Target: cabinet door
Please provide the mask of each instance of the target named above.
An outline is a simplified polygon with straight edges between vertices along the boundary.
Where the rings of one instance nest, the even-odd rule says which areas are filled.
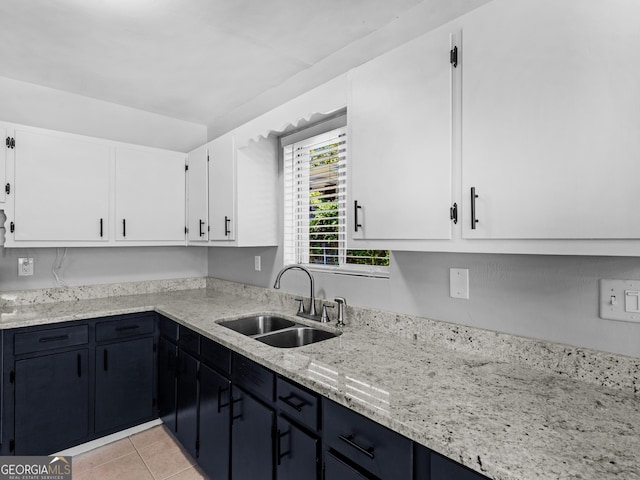
[[[213,478],[229,479],[231,432],[230,401],[231,392],[230,381],[203,364],[200,365],[200,418],[198,463],[207,474]]]
[[[154,386],[153,382],[155,357],[154,352],[154,338],[143,338],[129,341],[96,347],[96,370],[95,429],[97,433],[134,425],[153,418],[154,408],[153,402],[154,394]]]
[[[158,412],[159,416],[167,427],[174,433],[176,429],[176,401],[177,383],[176,379],[177,373],[177,346],[168,341],[164,338],[160,337],[158,345]]]
[[[451,39],[449,34],[425,35],[350,72],[349,121],[349,167],[350,193],[348,228],[350,238],[377,240],[449,239],[451,235],[451,223],[448,216],[452,200],[451,164],[451,67],[449,57]],[[374,242],[367,245],[387,248],[389,242]],[[360,227],[355,232],[355,219],[356,211]],[[355,200],[361,208],[354,209]],[[352,248],[358,248],[358,243],[354,243]]]
[[[619,45],[640,45],[636,5],[626,0],[603,2],[527,0],[516,2],[500,2],[471,14],[464,25],[463,66],[463,200],[464,204],[463,235],[467,238],[539,239],[640,238],[640,219],[636,207],[640,202],[636,179],[640,177],[640,89],[640,58]],[[471,187],[476,189],[475,208],[478,222],[472,230]]]
[[[48,355],[15,362],[15,455],[47,455],[82,442],[86,439],[89,433],[89,392],[88,349]]]
[[[233,134],[226,134],[208,144],[209,154],[209,205],[210,241],[231,241],[235,239],[236,224],[235,211],[235,197],[236,193],[235,164],[236,159],[235,150],[235,143]]]
[[[368,478],[330,453],[327,453],[325,460],[325,467],[324,480],[367,480]]]
[[[15,241],[68,241],[99,242],[108,240],[109,188],[109,172],[110,150],[107,145],[53,132],[24,130],[17,129],[15,133],[15,164],[14,203]]]
[[[275,442],[276,458],[276,472],[278,480],[319,479],[319,440],[315,437],[308,434],[291,423],[281,416],[279,416],[277,422],[277,430]]]
[[[0,156],[0,203],[4,203],[6,200],[6,194],[5,187],[7,179],[7,166],[8,148],[3,147]],[[0,127],[0,139],[8,139],[8,133],[6,128]]]
[[[275,415],[272,410],[238,388],[233,387],[232,400],[233,404],[232,409],[233,418],[232,429],[232,464],[231,468],[233,480],[273,480],[273,431]]]
[[[177,400],[177,415],[176,436],[185,449],[190,453],[194,459],[197,455],[198,425],[198,382],[197,378],[198,374],[199,362],[193,357],[179,349],[178,355]]]
[[[189,153],[188,158],[187,184],[188,190],[188,239],[190,243],[207,242],[209,237],[208,232],[208,159],[207,146],[205,145]]]
[[[116,154],[115,194],[116,198],[116,239],[122,241],[171,242],[185,241],[185,155],[173,152],[117,147]]]

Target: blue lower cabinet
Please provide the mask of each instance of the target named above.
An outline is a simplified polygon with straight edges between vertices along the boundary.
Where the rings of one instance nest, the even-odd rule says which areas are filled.
[[[278,480],[319,480],[320,464],[319,459],[320,447],[318,438],[302,430],[282,416],[278,416],[275,443],[276,474]]]
[[[178,351],[177,374],[177,403],[176,430],[175,434],[177,438],[190,455],[195,459],[197,455],[198,429],[198,373],[199,363],[195,358],[181,350]]]
[[[177,346],[164,337],[160,336],[158,343],[158,414],[167,428],[175,434],[176,428],[177,374]]]
[[[229,380],[204,364],[200,364],[200,371],[199,447],[197,461],[206,474],[215,479],[229,480],[230,466],[231,418],[230,411],[231,389]]]
[[[427,480],[486,480],[486,477],[463,466],[445,457],[434,452],[431,452],[430,471],[431,473]]]
[[[273,480],[274,476],[273,462],[274,456],[274,441],[275,411],[237,387],[232,387],[232,433],[231,456],[231,479],[236,480]]]
[[[328,452],[325,457],[325,473],[324,480],[368,480],[369,478],[361,473],[351,466],[339,459],[330,452]]]

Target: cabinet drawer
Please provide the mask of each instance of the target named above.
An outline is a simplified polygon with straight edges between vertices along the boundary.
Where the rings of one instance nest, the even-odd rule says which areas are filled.
[[[279,409],[293,419],[307,426],[313,430],[318,431],[318,425],[319,400],[317,396],[309,391],[282,378],[278,377],[276,383],[276,402]]]
[[[206,337],[201,337],[201,359],[206,365],[217,369],[227,375],[231,373],[231,351],[225,347]]]
[[[179,333],[178,344],[181,349],[191,354],[197,358],[200,354],[200,334],[182,325],[179,325]]]
[[[16,355],[72,346],[86,344],[89,340],[88,325],[85,324],[51,329],[41,330],[25,333],[16,333],[14,339],[14,351]]]
[[[270,403],[273,402],[274,386],[274,373],[258,364],[240,355],[234,354],[233,356],[232,379],[235,384],[241,387],[248,392],[257,396]]]
[[[178,324],[172,320],[159,314],[159,328],[160,334],[175,344],[178,340]]]
[[[348,409],[328,400],[323,400],[324,411],[323,424],[326,445],[339,452],[346,458],[382,479],[410,479],[412,464],[412,444],[410,440]]]
[[[96,325],[96,341],[100,342],[129,337],[147,334],[152,334],[154,331],[154,326],[155,314],[143,314],[145,315],[124,316],[110,321],[98,322]]]

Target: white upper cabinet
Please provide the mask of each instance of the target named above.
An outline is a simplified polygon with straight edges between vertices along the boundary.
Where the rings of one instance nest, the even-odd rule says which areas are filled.
[[[206,144],[188,153],[188,166],[187,177],[188,237],[189,243],[207,242],[209,238],[208,229],[209,225],[208,214],[208,150]]]
[[[20,242],[48,242],[52,245],[65,245],[70,242],[106,242],[109,238],[109,178],[110,152],[109,145],[83,137],[37,129],[17,128],[13,136],[15,140],[15,153],[14,180],[11,194],[14,198],[13,218],[7,214],[15,230],[12,235],[7,231],[7,246],[21,246]]]
[[[351,71],[348,110],[349,179],[348,226],[351,248],[402,248],[402,240],[451,239],[452,224],[449,218],[449,209],[452,203],[451,112],[453,69],[449,59],[453,39],[449,33],[440,30],[410,42]]]
[[[462,200],[464,204],[463,238],[523,239],[640,239],[640,187],[640,56],[636,53],[640,42],[637,3],[627,0],[598,1],[594,0],[528,0],[515,2],[495,2],[472,13],[464,24],[462,58],[463,77],[462,132]],[[472,230],[472,186],[476,194],[474,212],[478,221]],[[599,249],[615,254],[616,249]]]
[[[277,200],[279,195],[277,175],[277,163],[278,155],[274,139],[263,139],[238,148],[234,134],[232,131],[208,143],[209,159],[209,220],[210,224],[209,237],[211,246],[272,246],[278,244]]]
[[[8,151],[15,148],[14,144],[15,139],[9,136],[6,128],[0,126],[0,131],[1,139],[5,139],[5,146],[0,146],[2,149],[2,153],[0,153],[0,204],[5,202],[7,194],[6,189],[12,186],[7,187],[7,163]]]
[[[144,242],[148,244],[185,244],[185,197],[185,176],[186,154],[154,149],[118,146],[115,150],[115,240],[129,242]]]
[[[235,202],[236,197],[235,166],[236,161],[234,137],[232,133],[228,133],[208,143],[209,159],[209,220],[210,224],[209,237],[212,242],[230,242],[235,240],[236,225]]]

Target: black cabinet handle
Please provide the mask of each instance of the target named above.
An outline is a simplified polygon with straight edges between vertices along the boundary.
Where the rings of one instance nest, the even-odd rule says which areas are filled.
[[[278,396],[278,399],[285,403],[287,405],[293,408],[299,412],[301,412],[303,407],[308,404],[308,402],[296,396],[296,395],[292,393],[286,397]],[[291,399],[296,399],[300,402],[294,403]]]
[[[66,334],[64,335],[60,335],[56,336],[46,337],[39,338],[39,343],[47,343],[45,342],[59,341],[66,340],[70,337]]]
[[[235,404],[239,403],[242,401],[242,397],[235,399],[231,398],[231,402],[232,414],[232,420],[234,420],[241,419],[243,415],[241,413],[238,415],[233,415],[235,408]]]
[[[81,377],[82,375],[82,358],[80,354],[78,354],[77,357],[77,373],[78,377]]]
[[[228,227],[228,225],[231,220],[229,217],[225,216],[224,219],[224,228],[225,236],[227,236],[231,233]]]
[[[103,365],[104,371],[107,371],[108,369],[108,352],[106,348],[103,353]]]
[[[281,459],[290,454],[290,450],[283,453],[282,454],[281,447],[281,438],[290,434],[289,430],[288,432],[281,433],[279,429],[277,430],[276,431],[276,451],[277,465],[281,465]]]
[[[478,196],[475,192],[475,187],[471,187],[471,221],[471,229],[476,229],[476,224],[480,222],[476,218],[476,200]]]
[[[116,327],[116,331],[121,332],[121,331],[125,331],[138,329],[141,327],[138,325],[130,325],[126,326],[122,326]]]
[[[219,386],[218,388],[217,399],[218,400],[217,405],[217,413],[221,413],[221,409],[230,405],[230,401],[224,404],[223,405],[221,400],[222,392],[227,391],[230,389],[228,388],[223,388]]]
[[[366,448],[359,445],[353,441],[354,435],[345,436],[343,435],[339,435],[339,439],[343,441],[360,452],[368,456],[369,458],[374,459],[374,447]]]
[[[201,237],[204,236],[203,226],[205,222],[203,220],[199,220],[199,234]]]
[[[100,231],[100,236],[102,239],[103,235],[103,220],[101,217],[99,221]]]
[[[358,206],[358,202],[356,199],[354,202],[354,218],[355,232],[359,232],[358,231],[359,226],[361,229],[362,225],[358,222],[358,210],[362,208],[359,204]]]
[[[123,219],[122,221],[122,225],[123,237],[126,237],[126,219]]]

